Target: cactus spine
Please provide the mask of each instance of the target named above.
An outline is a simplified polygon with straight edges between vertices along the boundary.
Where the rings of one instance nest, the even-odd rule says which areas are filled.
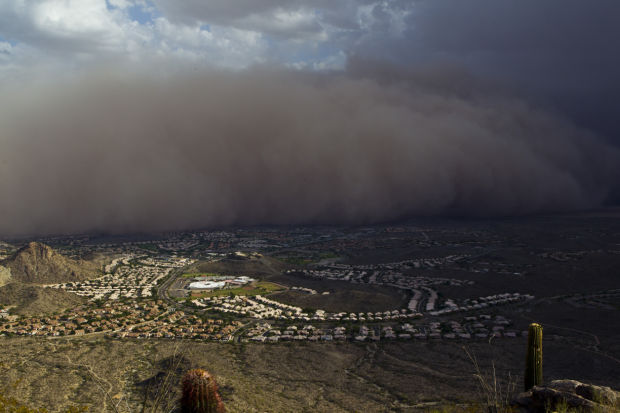
[[[226,411],[218,391],[217,385],[213,376],[205,370],[199,369],[195,369],[187,372],[184,377],[182,386],[181,413],[222,413]]]
[[[542,334],[542,325],[535,323],[529,325],[528,336],[528,343],[526,361],[524,384],[526,392],[534,386],[542,384],[543,378]]]

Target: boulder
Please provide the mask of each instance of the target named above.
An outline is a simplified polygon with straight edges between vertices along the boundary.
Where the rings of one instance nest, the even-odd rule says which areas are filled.
[[[616,412],[620,411],[620,392],[613,390],[608,387],[592,385],[583,383],[573,380],[555,380],[543,386],[535,386],[529,391],[519,394],[512,402],[513,406],[517,407],[521,413],[542,413],[552,411],[558,407],[564,407],[585,413],[590,412]]]

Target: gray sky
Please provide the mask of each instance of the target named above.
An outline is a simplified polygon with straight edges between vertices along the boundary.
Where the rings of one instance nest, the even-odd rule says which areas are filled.
[[[620,55],[616,49],[620,34],[620,2],[613,0],[467,0],[341,0],[337,1],[225,0],[66,0],[0,1],[0,234],[99,231],[144,231],[242,223],[375,222],[414,214],[506,215],[589,208],[618,199],[620,84]]]
[[[343,69],[351,55],[386,60],[398,65],[450,64],[470,70],[475,75],[496,79],[521,92],[529,99],[536,99],[565,113],[574,120],[615,140],[620,128],[618,117],[620,89],[620,54],[616,51],[620,36],[620,3],[615,0],[467,0],[338,0],[286,0],[152,0],[0,0],[0,81],[30,81],[32,76],[61,76],[104,64],[121,63],[151,70],[155,67],[189,67],[196,69],[214,66],[235,69],[261,64],[275,64],[299,69],[324,70]]]

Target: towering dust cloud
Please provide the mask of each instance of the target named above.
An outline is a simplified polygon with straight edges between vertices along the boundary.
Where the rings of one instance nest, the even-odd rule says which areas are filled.
[[[163,78],[123,74],[89,75],[71,83],[39,85],[2,94],[0,102],[0,234],[7,235],[103,231],[114,232],[170,230],[232,224],[337,223],[373,222],[418,214],[504,215],[585,208],[599,205],[614,188],[619,157],[616,150],[571,123],[511,97],[488,93],[447,71],[442,74],[412,73],[390,76],[350,71],[343,74],[317,75],[268,69],[250,69],[236,73],[212,72]]]

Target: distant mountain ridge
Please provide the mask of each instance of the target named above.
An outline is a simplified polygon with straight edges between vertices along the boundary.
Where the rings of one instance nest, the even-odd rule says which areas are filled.
[[[0,262],[0,266],[7,268],[10,272],[10,282],[17,282],[33,284],[46,284],[77,281],[83,280],[97,276],[99,272],[99,264],[90,261],[78,260],[73,260],[60,254],[47,245],[37,242],[32,242],[17,251],[12,257]]]

